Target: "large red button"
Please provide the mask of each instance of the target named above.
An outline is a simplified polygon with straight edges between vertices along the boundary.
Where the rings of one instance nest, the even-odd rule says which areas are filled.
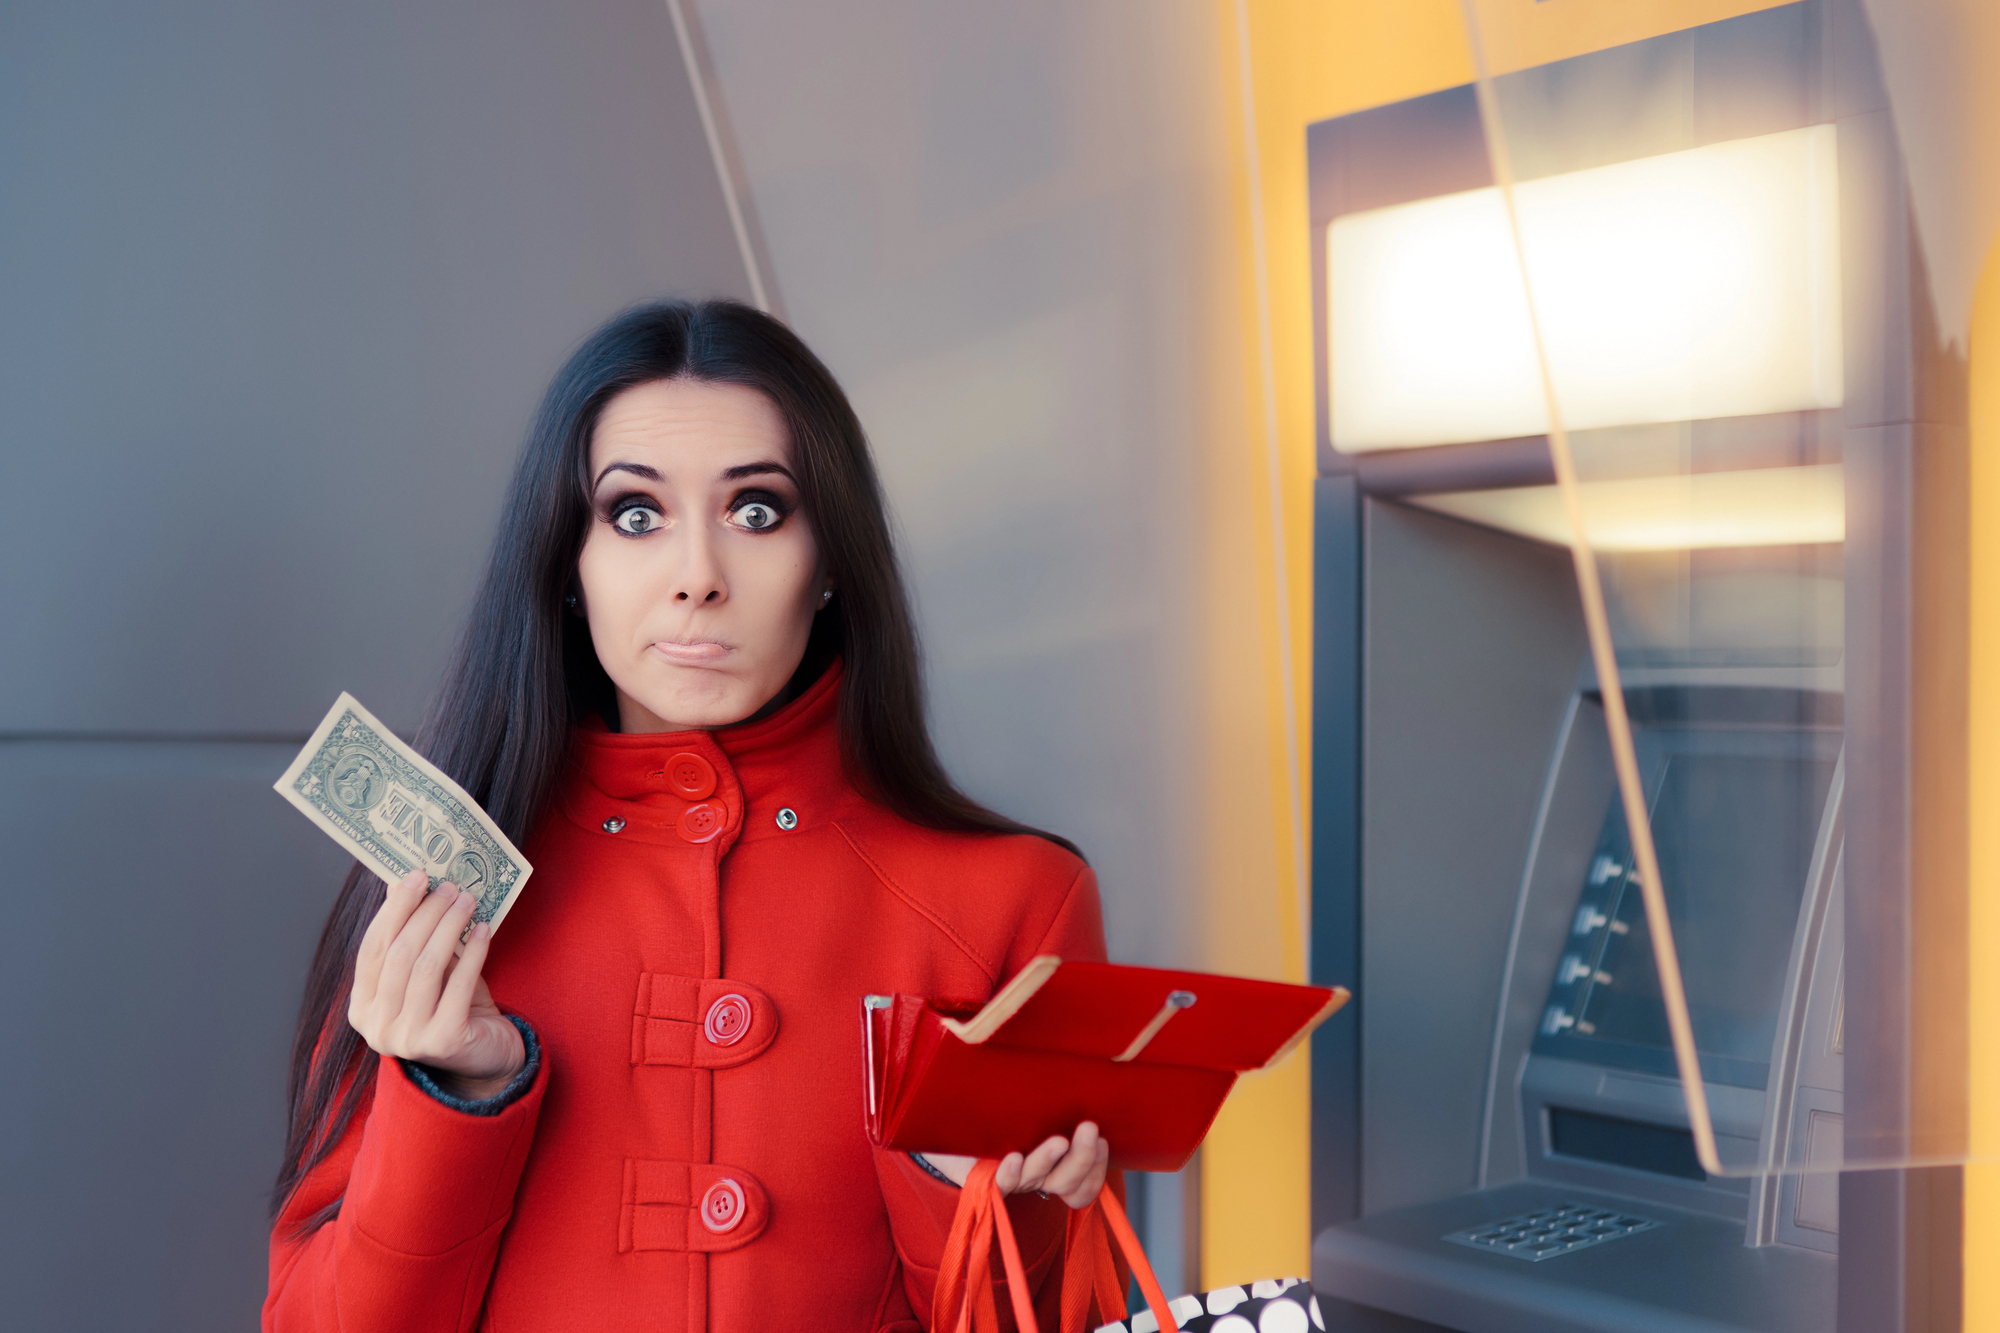
[[[743,1189],[734,1179],[723,1178],[710,1186],[700,1201],[699,1211],[703,1225],[713,1233],[721,1234],[731,1231],[741,1223],[746,1210],[746,1202]]]
[[[732,993],[718,998],[708,1009],[704,1022],[704,1035],[709,1042],[718,1046],[731,1046],[744,1038],[749,1032],[753,1022],[753,1009],[744,995]]]
[[[678,833],[685,840],[696,843],[704,843],[716,837],[722,829],[725,821],[725,811],[722,806],[709,802],[700,802],[689,807],[683,812],[678,822]]]
[[[717,784],[716,772],[708,761],[698,754],[684,752],[673,755],[666,764],[665,775],[671,789],[682,798],[692,801],[701,801],[713,793]]]

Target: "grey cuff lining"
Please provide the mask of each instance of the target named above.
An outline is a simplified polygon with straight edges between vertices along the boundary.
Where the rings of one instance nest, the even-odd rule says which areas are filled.
[[[522,1068],[501,1091],[489,1098],[473,1100],[459,1097],[445,1090],[436,1080],[435,1072],[424,1065],[406,1060],[399,1061],[410,1080],[435,1101],[460,1112],[477,1116],[496,1116],[525,1094],[534,1081],[541,1062],[541,1047],[532,1026],[518,1016],[508,1015],[509,1019],[521,1034],[527,1057]]]

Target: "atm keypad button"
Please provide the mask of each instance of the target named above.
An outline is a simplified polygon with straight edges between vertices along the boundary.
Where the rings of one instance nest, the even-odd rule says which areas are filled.
[[[1541,1209],[1489,1222],[1445,1236],[1444,1240],[1520,1259],[1539,1261],[1600,1244],[1661,1225],[1651,1219],[1576,1203]]]

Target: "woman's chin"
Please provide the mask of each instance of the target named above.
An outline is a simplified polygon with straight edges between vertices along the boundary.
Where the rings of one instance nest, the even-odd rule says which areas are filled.
[[[770,692],[760,692],[756,684],[711,670],[675,667],[672,674],[695,679],[673,681],[667,687],[648,690],[645,695],[632,695],[620,690],[620,713],[624,731],[666,731],[712,729],[730,726],[749,718],[763,706]]]

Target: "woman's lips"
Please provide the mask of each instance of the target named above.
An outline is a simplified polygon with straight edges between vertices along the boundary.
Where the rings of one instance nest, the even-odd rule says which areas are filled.
[[[715,664],[731,653],[733,647],[714,640],[698,639],[683,641],[660,640],[653,643],[651,649],[669,661],[677,664],[694,666]]]

